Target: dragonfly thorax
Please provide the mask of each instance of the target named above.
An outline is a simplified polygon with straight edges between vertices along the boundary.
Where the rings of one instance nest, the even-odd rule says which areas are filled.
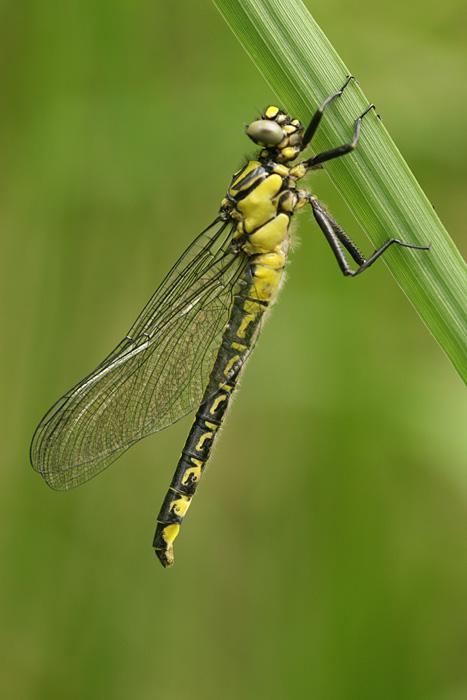
[[[258,157],[262,159],[270,159],[276,162],[281,163],[294,160],[300,152],[303,135],[303,127],[299,120],[295,119],[275,106],[271,105],[266,108],[260,118],[250,123],[246,128],[247,135],[256,143],[264,147]]]

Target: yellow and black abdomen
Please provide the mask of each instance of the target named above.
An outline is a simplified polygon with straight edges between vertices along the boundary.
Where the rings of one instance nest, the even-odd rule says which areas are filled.
[[[166,567],[174,563],[173,543],[179,532],[181,524],[186,514],[203,472],[217,433],[221,425],[249,351],[254,342],[261,316],[266,307],[259,302],[250,300],[252,277],[250,267],[247,265],[239,281],[239,293],[235,297],[228,324],[225,329],[220,347],[198,412],[180,458],[173,478],[157,519],[157,526],[153,545],[160,562]]]

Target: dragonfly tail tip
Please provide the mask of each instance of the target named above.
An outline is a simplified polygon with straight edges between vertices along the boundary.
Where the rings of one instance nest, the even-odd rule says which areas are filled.
[[[173,547],[169,547],[166,549],[158,549],[160,548],[154,550],[157,557],[164,568],[169,568],[174,564],[174,560]]]

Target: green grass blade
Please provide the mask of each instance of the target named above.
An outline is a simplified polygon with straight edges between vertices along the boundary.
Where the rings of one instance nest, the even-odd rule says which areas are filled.
[[[369,114],[364,124],[358,150],[350,156],[327,163],[326,168],[336,187],[352,209],[357,219],[375,246],[379,246],[392,234],[406,241],[422,245],[431,243],[430,252],[392,248],[383,257],[396,280],[463,378],[467,380],[467,317],[466,266],[460,254],[382,123],[375,114]],[[349,71],[301,1],[294,0],[213,0],[234,33],[279,98],[281,104],[305,123],[315,107],[329,94],[339,88]],[[313,143],[314,151],[320,151],[348,141],[354,119],[369,103],[358,85],[352,84],[342,99],[336,101],[328,112]]]

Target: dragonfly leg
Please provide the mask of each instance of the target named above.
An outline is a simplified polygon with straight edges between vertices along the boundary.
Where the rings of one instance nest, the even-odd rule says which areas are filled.
[[[354,124],[354,131],[352,141],[350,142],[323,152],[301,163],[304,166],[308,169],[314,168],[325,162],[345,155],[352,152],[357,147],[360,136],[361,126],[364,117],[374,108],[374,104],[370,104],[361,115],[358,116]]]
[[[301,150],[304,150],[308,146],[315,134],[322,119],[325,110],[336,98],[341,96],[349,83],[354,79],[352,75],[348,75],[345,82],[341,88],[336,92],[327,97],[314,113],[309,124],[304,133]]]
[[[320,202],[315,197],[310,197],[310,202],[313,212],[315,218],[334,254],[341,270],[344,275],[354,277],[360,274],[370,267],[391,245],[397,245],[403,247],[419,250],[429,250],[429,246],[421,246],[405,242],[397,238],[390,238],[383,244],[367,259],[365,259],[355,244],[340,226],[328,213]],[[352,270],[345,256],[342,246],[346,249],[352,258],[358,265],[357,270]]]

